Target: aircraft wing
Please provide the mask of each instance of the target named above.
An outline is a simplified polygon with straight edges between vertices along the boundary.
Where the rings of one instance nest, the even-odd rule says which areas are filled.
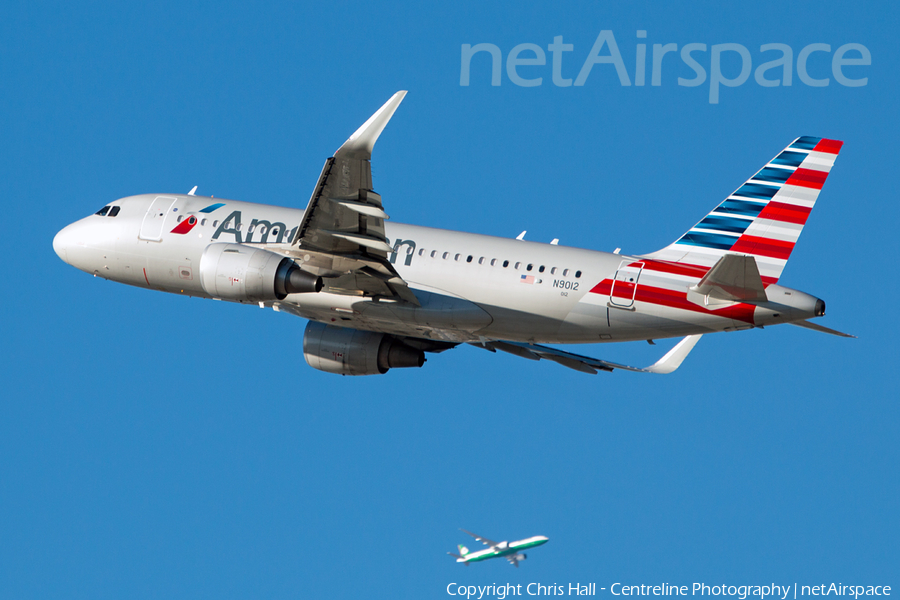
[[[527,343],[507,341],[487,341],[471,344],[477,347],[482,347],[493,352],[499,350],[532,360],[548,359],[571,369],[595,375],[599,371],[612,371],[616,368],[636,372],[668,374],[677,369],[699,340],[702,334],[695,334],[684,338],[658,361],[649,367],[641,368],[629,366],[584,356],[541,345]]]
[[[305,270],[324,278],[326,292],[394,299],[419,305],[418,300],[388,260],[391,249],[385,237],[384,220],[389,218],[383,209],[381,196],[373,191],[370,160],[374,144],[407,92],[401,91],[395,94],[374,114],[326,161],[300,224],[289,244],[282,244],[272,249],[291,257]]]
[[[471,536],[485,545],[491,547],[495,547],[499,545],[499,543],[480,536],[463,529],[460,530],[466,533]]]
[[[518,568],[519,564],[519,562],[516,557],[516,555],[511,555],[506,557],[510,564],[511,564],[515,567]]]

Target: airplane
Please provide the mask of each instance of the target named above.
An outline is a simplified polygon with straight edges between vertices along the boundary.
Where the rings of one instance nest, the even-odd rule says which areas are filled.
[[[798,137],[676,241],[654,253],[631,256],[543,243],[497,237],[389,222],[381,196],[373,190],[370,161],[374,145],[407,92],[399,91],[374,113],[326,162],[305,210],[198,196],[195,187],[187,194],[143,194],[119,199],[59,231],[52,243],[61,260],[96,277],[169,293],[255,305],[309,319],[303,338],[303,357],[312,368],[343,375],[382,375],[392,368],[422,367],[426,353],[439,353],[462,344],[536,360],[546,359],[587,374],[618,369],[649,373],[670,373],[677,369],[702,335],[788,323],[825,333],[853,337],[810,321],[825,314],[824,300],[777,283],[842,144],[839,140]],[[653,340],[684,337],[654,365],[640,368],[580,355],[545,345]]]
[[[466,564],[501,557],[505,557],[509,563],[518,568],[519,561],[527,559],[527,555],[519,551],[539,546],[547,542],[549,538],[542,536],[536,536],[513,542],[495,542],[465,530],[460,530],[486,545],[488,549],[475,552],[470,552],[464,545],[458,545],[459,554],[448,552],[447,554],[457,558],[456,562]]]

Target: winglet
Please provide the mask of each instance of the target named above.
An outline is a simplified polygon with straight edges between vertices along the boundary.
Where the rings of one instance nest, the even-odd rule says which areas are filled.
[[[654,373],[667,374],[676,370],[691,351],[703,334],[695,334],[684,338],[658,361],[653,365],[647,368],[646,371]]]
[[[694,347],[702,334],[694,334],[684,338],[652,366],[644,368],[630,366],[580,355],[541,345],[519,342],[492,340],[483,345],[471,343],[477,347],[482,347],[491,351],[499,350],[533,360],[546,359],[575,370],[592,374],[596,374],[598,370],[609,371],[620,369],[634,372],[667,374],[676,370]],[[465,530],[461,530],[479,540],[485,541],[483,538]]]
[[[370,159],[375,143],[408,91],[398,91],[360,127],[359,127],[337,151],[334,155],[366,160]]]

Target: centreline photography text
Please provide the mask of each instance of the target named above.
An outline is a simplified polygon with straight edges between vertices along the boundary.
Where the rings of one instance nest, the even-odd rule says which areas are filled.
[[[464,597],[468,600],[487,598],[502,600],[508,597],[523,596],[594,596],[606,594],[613,596],[725,596],[734,597],[738,600],[776,598],[783,600],[820,596],[834,596],[851,597],[855,600],[867,596],[891,596],[891,586],[847,584],[836,582],[813,584],[809,585],[796,583],[783,585],[773,583],[760,585],[695,582],[689,585],[667,583],[655,584],[625,584],[617,582],[608,587],[598,587],[596,582],[538,583],[517,584],[507,583],[484,585],[470,585],[454,582],[446,586],[446,593],[451,596]]]

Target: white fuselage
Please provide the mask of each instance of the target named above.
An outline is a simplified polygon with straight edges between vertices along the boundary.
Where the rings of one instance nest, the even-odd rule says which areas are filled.
[[[262,304],[316,321],[358,329],[455,342],[468,342],[489,339],[542,343],[583,343],[651,339],[748,328],[814,317],[816,298],[772,284],[767,287],[769,303],[753,306],[732,303],[708,308],[684,301],[689,287],[696,284],[700,275],[656,269],[650,260],[582,249],[388,222],[384,231],[393,250],[388,259],[420,300],[421,306],[328,292],[297,294]],[[210,297],[199,280],[200,259],[210,243],[287,244],[303,216],[304,210],[195,196],[154,194],[128,197],[111,204],[120,208],[116,217],[92,215],[63,229],[54,240],[54,248],[64,261],[82,270],[113,281],[190,296]],[[626,281],[629,267],[633,272],[633,281]]]

